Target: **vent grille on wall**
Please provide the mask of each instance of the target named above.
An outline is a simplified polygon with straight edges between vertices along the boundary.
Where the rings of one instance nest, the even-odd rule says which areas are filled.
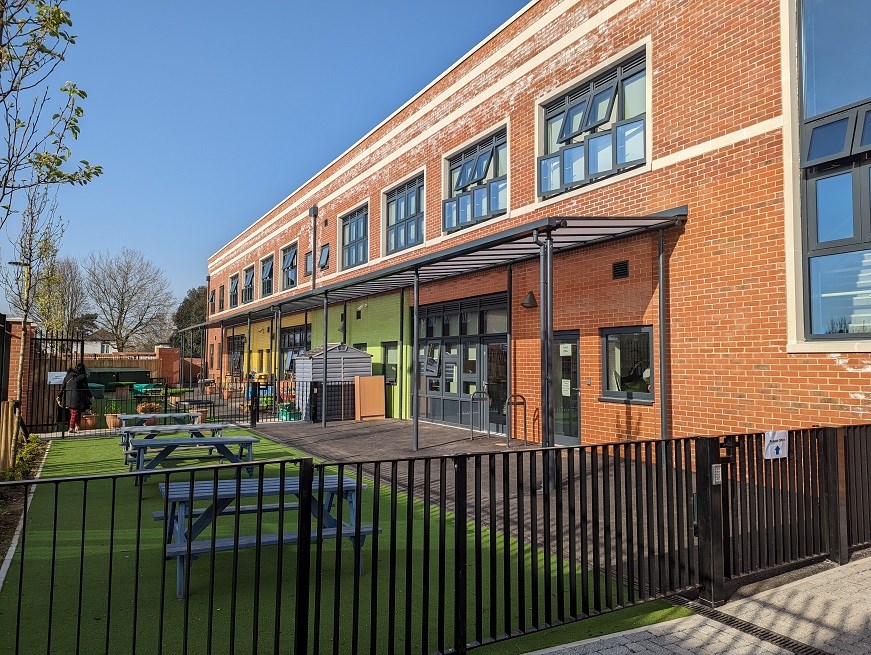
[[[612,263],[612,278],[616,279],[629,278],[629,264],[628,260],[617,262]]]

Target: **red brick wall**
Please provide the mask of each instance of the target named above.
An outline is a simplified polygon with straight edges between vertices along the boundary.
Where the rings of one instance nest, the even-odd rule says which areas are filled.
[[[871,416],[868,387],[871,354],[787,354],[783,133],[774,126],[782,118],[780,3],[776,0],[667,0],[635,2],[601,26],[581,35],[581,23],[610,4],[604,1],[579,3],[514,49],[502,52],[493,65],[439,103],[435,98],[535,21],[564,10],[570,3],[542,0],[356,146],[339,162],[330,166],[209,260],[214,289],[229,277],[299,235],[301,264],[308,248],[311,220],[269,230],[266,239],[253,238],[253,229],[290,207],[277,226],[285,225],[315,203],[320,206],[319,243],[331,242],[330,274],[335,272],[341,249],[335,238],[339,217],[368,201],[370,212],[370,260],[380,255],[381,192],[426,168],[426,253],[547,216],[642,215],[686,205],[690,210],[685,228],[666,231],[668,385],[671,391],[668,418],[674,436],[865,421]],[[658,436],[660,416],[657,239],[655,233],[584,249],[555,258],[555,329],[580,332],[581,424],[584,441]],[[649,170],[628,174],[602,187],[536,204],[536,107],[590,72],[591,67],[646,39],[651,42],[647,72],[653,100],[647,124],[652,136]],[[508,125],[510,213],[475,230],[463,230],[439,243],[444,158],[480,134]],[[601,402],[601,327],[640,324],[653,325],[655,401],[652,406]],[[527,290],[538,292],[537,262],[514,267],[512,308],[514,389],[528,397],[531,417],[539,409],[540,376],[538,312],[518,307]],[[421,304],[506,290],[505,269],[422,286]],[[483,103],[475,104],[482,94],[560,40],[573,35],[567,46]],[[458,108],[462,116],[377,170],[373,168]],[[697,153],[685,150],[763,123],[773,121],[760,134]],[[330,282],[421,256],[417,249],[343,274]],[[611,281],[611,263],[628,258],[630,278]],[[417,111],[417,119],[383,146],[376,141]],[[229,269],[218,270],[224,262],[253,245],[253,249]],[[245,310],[273,303],[279,295],[245,306]],[[360,162],[342,171],[341,166],[357,156]],[[353,182],[329,201],[321,200]]]

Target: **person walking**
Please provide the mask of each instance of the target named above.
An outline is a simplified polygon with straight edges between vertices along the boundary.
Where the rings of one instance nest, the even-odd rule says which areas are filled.
[[[69,432],[80,432],[80,418],[82,413],[92,406],[92,396],[89,388],[86,370],[83,363],[79,363],[67,373],[64,386],[64,404],[69,412]]]

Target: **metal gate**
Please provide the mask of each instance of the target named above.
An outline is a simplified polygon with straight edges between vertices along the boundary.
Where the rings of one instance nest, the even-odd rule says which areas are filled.
[[[26,415],[27,428],[32,432],[42,433],[57,431],[59,421],[63,419],[62,409],[58,407],[55,400],[60,388],[60,384],[49,384],[49,373],[64,373],[73,366],[83,361],[84,355],[84,340],[82,335],[74,336],[63,333],[50,332],[46,333],[39,332],[32,338],[29,351],[30,359],[30,381]]]

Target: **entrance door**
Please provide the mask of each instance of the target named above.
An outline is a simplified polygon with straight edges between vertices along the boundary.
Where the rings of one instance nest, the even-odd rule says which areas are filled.
[[[506,429],[506,404],[508,392],[507,364],[508,360],[508,347],[505,341],[484,342],[484,365],[483,380],[489,399],[489,415],[490,431],[494,432],[505,433]]]
[[[552,391],[555,429],[554,440],[556,445],[576,445],[580,444],[579,431],[579,370],[578,347],[579,336],[577,332],[561,332],[554,335],[552,356],[553,376],[553,387]]]

